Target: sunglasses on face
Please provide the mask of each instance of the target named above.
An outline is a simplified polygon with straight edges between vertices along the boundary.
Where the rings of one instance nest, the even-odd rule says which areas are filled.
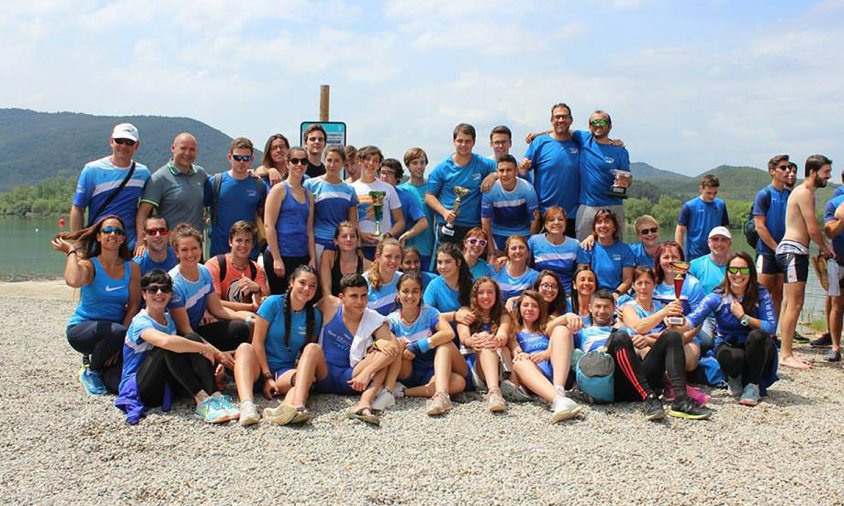
[[[307,158],[297,158],[293,157],[295,158],[289,158],[287,162],[291,165],[305,165],[307,162]]]
[[[105,235],[112,234],[119,236],[125,236],[125,232],[123,228],[111,226],[107,226],[100,229],[100,232]]]
[[[488,242],[484,239],[474,238],[468,238],[466,240],[469,245],[476,246],[486,246]]]
[[[233,160],[239,162],[247,162],[252,161],[253,157],[252,155],[234,155],[233,153],[232,158]]]
[[[588,123],[592,126],[597,127],[599,126],[604,127],[608,125],[609,121],[606,119],[595,119],[597,120],[592,120]]]
[[[787,171],[791,169],[791,166],[789,165],[781,165],[776,167],[777,170]]]
[[[649,228],[645,228],[640,230],[639,233],[641,235],[645,235],[655,233],[659,232],[658,231],[658,227],[653,227]]]
[[[146,234],[149,236],[164,236],[168,234],[169,232],[167,227],[157,227],[155,228],[151,228],[145,229]]]
[[[748,267],[744,267],[728,266],[727,271],[731,274],[739,274],[739,273],[746,276],[750,274],[750,268]]]
[[[118,139],[113,139],[116,144],[125,145],[126,145],[130,147],[134,146],[136,143],[136,141],[130,139],[126,139],[120,138]]]
[[[572,118],[568,115],[562,114],[552,115],[552,119],[558,121],[566,120]]]
[[[168,285],[160,284],[151,284],[142,289],[144,290],[142,291],[152,294],[158,293],[160,291],[161,293],[168,294],[172,292],[172,286]]]

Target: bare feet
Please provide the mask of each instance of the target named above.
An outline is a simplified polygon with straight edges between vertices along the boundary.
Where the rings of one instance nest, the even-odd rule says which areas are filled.
[[[811,363],[795,355],[791,355],[789,356],[785,356],[780,359],[779,365],[795,369],[802,370],[807,370],[811,369]]]

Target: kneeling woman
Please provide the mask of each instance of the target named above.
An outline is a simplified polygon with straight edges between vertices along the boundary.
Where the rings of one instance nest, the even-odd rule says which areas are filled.
[[[748,406],[755,406],[771,384],[777,380],[777,352],[771,336],[776,331],[776,320],[772,298],[765,288],[757,283],[757,275],[753,261],[747,253],[737,252],[728,260],[726,276],[720,288],[705,297],[703,301],[688,317],[689,327],[698,326],[710,312],[714,313],[716,322],[716,335],[714,347],[719,365],[728,378],[728,390],[731,396],[739,397],[739,403]]]
[[[441,415],[453,407],[449,395],[462,392],[466,386],[465,377],[468,372],[466,362],[453,342],[454,333],[450,325],[441,317],[438,310],[422,302],[422,283],[419,273],[409,272],[402,275],[398,282],[398,309],[388,316],[391,330],[398,339],[406,342],[406,348],[403,354],[398,378],[407,388],[404,395],[411,396],[431,397],[431,401],[427,409],[427,414],[431,416]]]
[[[510,346],[514,357],[513,368],[524,386],[550,403],[553,411],[552,421],[557,422],[577,416],[583,410],[576,402],[566,397],[564,386],[570,370],[573,342],[572,335],[564,325],[555,327],[550,337],[544,333],[547,320],[547,312],[545,303],[539,293],[529,289],[517,298],[514,313],[513,335],[510,340]]]
[[[280,425],[305,423],[312,417],[305,407],[309,391],[316,377],[326,377],[327,367],[322,349],[316,342],[322,322],[322,313],[313,306],[319,290],[316,270],[305,264],[297,267],[291,276],[287,292],[282,295],[271,295],[261,304],[257,315],[252,343],[243,343],[238,347],[235,357],[235,377],[240,403],[240,425],[250,425],[258,422],[259,418],[253,399],[253,390],[256,380],[262,379],[264,396],[269,398],[286,393],[283,403],[276,408],[263,410],[265,418]]]
[[[225,362],[229,358],[213,346],[204,342],[195,333],[185,337],[175,335],[176,327],[171,317],[165,310],[170,300],[173,286],[170,276],[162,270],[156,269],[143,276],[140,281],[146,308],[134,317],[127,331],[123,351],[123,366],[119,394],[114,405],[126,412],[128,424],[136,424],[144,414],[145,410],[165,403],[165,384],[180,386],[192,396],[196,403],[196,415],[209,423],[218,423],[237,418],[238,410],[226,396],[221,396],[215,387],[213,365],[216,361]]]

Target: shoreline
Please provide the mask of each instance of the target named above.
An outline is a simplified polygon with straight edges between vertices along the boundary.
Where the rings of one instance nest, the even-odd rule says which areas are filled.
[[[24,281],[0,281],[0,298],[21,298],[45,300],[57,300],[73,302],[77,299],[76,290],[67,286],[62,278],[46,279],[43,278]]]

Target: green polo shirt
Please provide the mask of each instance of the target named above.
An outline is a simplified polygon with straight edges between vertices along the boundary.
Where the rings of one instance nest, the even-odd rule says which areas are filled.
[[[141,202],[146,202],[157,208],[157,215],[164,217],[171,229],[181,223],[189,223],[201,231],[204,231],[203,209],[207,204],[205,200],[205,188],[208,177],[207,173],[203,167],[194,164],[187,173],[182,173],[171,161],[161,167],[151,176],[144,189]]]

